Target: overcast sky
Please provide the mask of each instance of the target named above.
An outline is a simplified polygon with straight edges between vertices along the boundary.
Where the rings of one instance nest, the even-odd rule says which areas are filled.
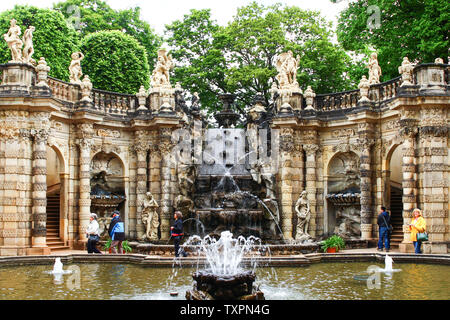
[[[165,24],[169,24],[173,21],[183,18],[183,15],[188,14],[190,9],[199,9],[210,8],[212,13],[212,18],[216,20],[221,25],[225,25],[235,14],[237,8],[246,5],[254,0],[149,0],[108,0],[106,1],[113,9],[122,9],[139,6],[141,9],[141,19],[146,21],[154,28],[156,32],[162,35]],[[282,0],[278,1],[270,0],[258,0],[258,2],[266,5],[278,2],[289,5],[295,5],[304,9],[308,9],[320,11],[324,17],[336,24],[337,16],[341,10],[347,6],[349,0],[342,0],[338,3],[334,4],[329,0]],[[50,8],[58,0],[36,0],[32,1],[28,0],[0,0],[0,11],[2,11],[13,8],[15,4],[27,4],[39,7]]]

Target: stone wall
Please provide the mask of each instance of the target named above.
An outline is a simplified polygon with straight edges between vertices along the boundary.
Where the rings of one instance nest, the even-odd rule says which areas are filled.
[[[70,84],[54,79],[47,80],[47,85],[36,86],[36,70],[28,64],[13,63],[2,65],[4,75],[0,90],[0,255],[17,255],[49,253],[46,243],[46,199],[47,147],[54,149],[59,162],[59,178],[61,182],[60,235],[64,243],[74,248],[83,248],[86,240],[84,233],[91,212],[90,177],[92,160],[98,153],[111,154],[121,162],[126,200],[122,213],[128,239],[144,240],[143,205],[147,191],[151,192],[159,205],[159,240],[168,241],[175,197],[180,194],[176,163],[172,151],[175,144],[172,138],[173,131],[183,127],[191,130],[194,113],[186,112],[179,98],[180,88],[173,89],[170,85],[152,90],[149,99],[145,92],[138,96],[102,92],[94,89],[88,93],[77,84]],[[281,223],[284,239],[295,238],[297,219],[294,206],[302,191],[306,191],[311,213],[308,233],[317,239],[333,232],[329,227],[330,205],[326,199],[333,176],[329,164],[336,155],[350,152],[357,157],[360,180],[361,240],[377,239],[376,219],[379,207],[389,201],[390,173],[394,168],[400,168],[403,193],[404,238],[402,250],[410,250],[409,234],[406,226],[410,221],[412,209],[420,207],[427,222],[430,241],[424,244],[424,252],[447,253],[450,239],[449,200],[448,136],[450,95],[444,75],[448,70],[448,65],[430,64],[414,68],[415,82],[404,86],[400,79],[369,87],[368,99],[355,100],[359,91],[318,96],[305,104],[301,91],[297,89],[290,100],[288,92],[278,98],[280,107],[271,120],[271,128],[280,130],[280,163],[277,174],[277,197],[281,213]],[[401,150],[400,162],[390,166],[393,150]]]

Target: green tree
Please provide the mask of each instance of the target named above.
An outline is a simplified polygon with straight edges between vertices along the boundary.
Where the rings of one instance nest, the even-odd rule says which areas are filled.
[[[358,54],[368,55],[371,50],[377,51],[379,63],[383,73],[382,80],[386,81],[399,76],[398,67],[402,61],[403,57],[407,56],[412,60],[422,63],[434,62],[435,58],[439,57],[443,58],[448,56],[450,44],[449,40],[450,20],[450,2],[446,0],[362,0],[349,3],[348,8],[341,12],[337,28],[338,40],[346,50],[351,50]],[[359,67],[360,75],[363,70]]]
[[[173,77],[171,78],[172,82],[180,82],[182,87],[193,93],[198,91],[202,105],[209,106],[212,111],[219,106],[219,100],[216,94],[227,92],[229,89],[225,80],[227,65],[222,50],[216,46],[215,36],[220,28],[215,21],[211,20],[210,9],[197,10],[193,9],[189,15],[185,15],[182,21],[178,20],[169,25],[166,25],[166,41],[173,49],[171,53],[176,64]]]
[[[79,32],[81,37],[98,31],[109,30],[118,30],[136,38],[139,42],[147,51],[147,59],[152,70],[157,58],[157,51],[162,43],[161,37],[157,35],[147,22],[140,19],[140,8],[138,7],[122,10],[113,10],[105,1],[97,0],[68,0],[54,5],[54,9],[60,12],[65,16],[67,21]]]
[[[2,35],[6,33],[10,26],[10,19],[17,19],[17,24],[21,27],[22,33],[30,26],[34,26],[35,30],[33,33],[33,43],[35,51],[33,57],[37,62],[40,57],[44,57],[51,68],[49,74],[54,77],[68,81],[69,77],[69,73],[68,68],[71,63],[71,53],[77,51],[79,44],[79,39],[75,31],[68,26],[62,14],[56,11],[49,9],[42,9],[30,6],[22,6],[16,5],[13,9],[0,13],[0,32]],[[10,51],[5,41],[0,41],[0,62],[5,63],[11,59]]]
[[[330,25],[317,12],[305,11],[297,7],[289,7],[278,4],[265,7],[254,2],[249,5],[238,9],[236,16],[227,26],[221,27],[211,20],[209,10],[191,11],[191,15],[186,15],[183,21],[177,21],[166,27],[168,36],[167,41],[173,48],[173,56],[180,60],[182,67],[175,68],[175,75],[182,75],[177,79],[186,88],[196,88],[200,94],[201,102],[211,110],[218,108],[219,102],[213,96],[226,91],[237,94],[237,105],[241,109],[252,104],[255,94],[263,94],[268,101],[270,95],[269,91],[277,73],[274,64],[274,59],[278,54],[290,50],[301,58],[297,79],[304,90],[310,84],[317,93],[348,89],[350,83],[345,74],[350,59],[341,47],[331,42],[332,33]]]
[[[88,74],[95,88],[111,91],[133,94],[137,92],[142,84],[148,88],[149,80],[149,67],[145,48],[133,37],[116,30],[110,31],[101,31],[89,34],[83,38],[81,45],[81,51],[86,56],[82,61],[83,74]]]

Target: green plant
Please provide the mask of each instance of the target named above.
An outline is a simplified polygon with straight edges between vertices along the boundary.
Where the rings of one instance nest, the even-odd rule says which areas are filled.
[[[105,243],[103,248],[105,251],[108,250],[111,246],[112,240],[110,239],[108,239],[106,243]]]
[[[126,240],[122,242],[122,247],[126,253],[130,253],[132,252],[132,248],[129,246],[129,242]]]
[[[339,236],[338,235],[334,235],[321,242],[321,249],[325,252],[326,252],[328,248],[336,248],[337,251],[344,248],[345,247],[345,243],[343,239]]]

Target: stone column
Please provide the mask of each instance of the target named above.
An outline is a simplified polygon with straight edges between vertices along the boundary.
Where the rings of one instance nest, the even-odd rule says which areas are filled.
[[[171,160],[173,144],[171,140],[171,132],[172,132],[170,128],[160,128],[160,137],[159,150],[162,158],[161,165],[161,203],[160,207],[161,217],[160,227],[161,233],[161,240],[168,240],[170,236],[170,220],[173,213],[172,197],[171,186]]]
[[[430,107],[428,108],[423,108],[421,113],[421,126],[419,132],[420,139],[419,156],[421,162],[419,166],[419,172],[422,182],[419,186],[422,212],[427,224],[427,230],[429,237],[429,241],[423,244],[423,253],[446,254],[448,249],[445,235],[448,222],[448,188],[449,182],[448,169],[448,128],[446,124],[446,109],[442,107]]]
[[[417,201],[416,196],[417,194],[416,177],[415,141],[418,131],[417,127],[413,126],[411,122],[401,122],[402,126],[399,133],[404,141],[402,147],[402,179],[403,199],[402,197],[403,205],[403,219],[404,223],[403,227],[404,235],[404,239],[400,247],[400,251],[410,251],[412,246],[410,239],[410,233],[407,224],[409,224],[412,216],[413,209],[417,207]],[[406,244],[410,244],[408,250]]]
[[[317,206],[316,182],[317,178],[316,173],[316,153],[319,149],[318,144],[313,143],[303,144],[303,148],[306,154],[306,184],[307,198],[310,203],[311,216],[310,220],[308,233],[313,237],[317,236],[316,235],[316,204]]]
[[[280,188],[279,193],[279,201],[281,206],[279,223],[282,231],[284,239],[293,239],[293,228],[294,208],[295,201],[292,196],[292,154],[291,154],[294,150],[294,130],[291,128],[281,127],[279,137],[280,145],[280,153],[279,184]]]
[[[91,188],[90,187],[90,178],[91,148],[93,144],[92,138],[93,136],[93,125],[85,123],[78,125],[78,130],[79,138],[77,142],[80,151],[79,158],[79,199],[78,232],[78,242],[77,247],[83,247],[87,239],[85,233],[87,227],[89,223],[91,202],[90,195]]]
[[[146,131],[135,131],[135,140],[134,149],[136,153],[137,158],[136,187],[136,230],[138,239],[142,239],[145,235],[145,229],[142,220],[142,215],[143,203],[145,199],[147,190],[147,155],[149,148],[149,144],[146,138],[147,134]]]
[[[370,139],[363,139],[359,141],[361,147],[362,147],[360,159],[361,194],[360,200],[361,208],[361,239],[366,240],[372,238],[372,222],[373,214],[371,197],[371,187],[372,181],[371,176],[372,172],[371,167],[371,162],[370,149],[373,144]]]
[[[32,187],[31,178],[31,147],[30,131],[26,128],[30,117],[28,112],[22,111],[0,111],[0,255],[7,255],[11,256],[24,255],[28,252],[31,240],[32,223],[31,208],[31,191]],[[42,254],[41,250],[37,250],[36,254]]]
[[[49,133],[49,131],[44,129],[39,130],[32,130],[32,136],[34,140],[33,147],[33,156],[32,173],[33,177],[32,208],[33,223],[32,234],[32,248],[43,248],[47,247],[46,242],[46,223],[47,217],[46,210],[47,200],[46,196],[47,186],[46,182],[47,166],[47,158],[46,145]]]

